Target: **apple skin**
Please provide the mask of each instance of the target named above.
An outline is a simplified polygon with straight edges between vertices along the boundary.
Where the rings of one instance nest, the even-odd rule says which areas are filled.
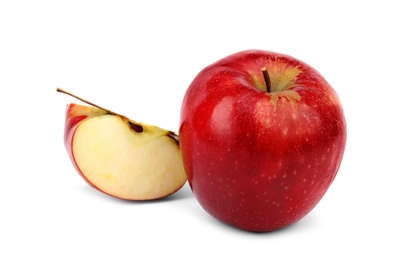
[[[329,188],[339,169],[345,149],[346,137],[346,123],[341,103],[335,91],[318,71],[307,64],[291,56],[263,50],[247,50],[230,55],[208,66],[197,75],[188,88],[182,103],[179,134],[183,162],[190,186],[198,202],[209,214],[226,223],[241,229],[257,232],[273,231],[290,225],[301,219],[315,207]],[[271,83],[271,92],[267,93],[262,67],[267,69]]]

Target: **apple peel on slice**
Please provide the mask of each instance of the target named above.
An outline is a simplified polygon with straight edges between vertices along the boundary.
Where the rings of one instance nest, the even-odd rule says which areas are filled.
[[[75,96],[61,89],[57,89],[57,91],[73,96],[95,107],[85,106],[70,103],[67,107],[65,129],[65,146],[73,164],[82,177],[93,187],[102,192],[115,197],[128,200],[151,200],[165,197],[178,191],[185,183],[187,179],[183,167],[178,136],[173,132],[154,126],[135,122],[123,116],[93,104]]]

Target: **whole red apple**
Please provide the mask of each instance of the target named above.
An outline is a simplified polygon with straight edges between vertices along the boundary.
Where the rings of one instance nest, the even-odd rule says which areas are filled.
[[[346,140],[346,123],[341,103],[335,91],[320,73],[304,62],[287,55],[261,50],[248,50],[233,54],[208,66],[197,75],[186,92],[181,109],[180,143],[184,166],[190,186],[198,202],[209,214],[222,221],[241,229],[258,232],[271,231],[285,227],[301,219],[315,207],[329,188],[339,169],[344,152]]]

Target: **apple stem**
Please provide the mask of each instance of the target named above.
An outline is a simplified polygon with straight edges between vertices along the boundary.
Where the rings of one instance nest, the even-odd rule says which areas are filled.
[[[142,126],[120,114],[114,112],[110,110],[106,109],[91,102],[77,96],[60,88],[57,88],[57,92],[63,93],[73,97],[87,104],[102,110],[111,115],[119,116],[128,120],[128,124],[130,128],[134,131],[138,133],[142,133],[144,130]],[[179,139],[178,138],[178,142],[175,137],[175,142],[179,143]]]
[[[114,112],[99,106],[93,103],[79,97],[75,95],[60,88],[57,88],[57,92],[63,93],[73,97],[87,104],[100,109],[103,110],[109,114],[116,115],[120,115]]]
[[[266,84],[266,92],[269,93],[271,92],[271,81],[266,67],[264,67],[261,69],[263,74],[264,80]]]

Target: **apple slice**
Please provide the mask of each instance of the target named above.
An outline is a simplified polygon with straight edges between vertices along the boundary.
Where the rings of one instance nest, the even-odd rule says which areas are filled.
[[[90,105],[86,106],[71,103],[67,106],[64,138],[65,146],[73,164],[82,177],[94,188],[111,196],[128,200],[151,200],[165,197],[179,190],[185,183],[187,179],[184,170],[181,155],[178,136],[173,132],[154,126],[136,122],[116,113],[96,105],[58,88],[57,91],[70,95]]]

